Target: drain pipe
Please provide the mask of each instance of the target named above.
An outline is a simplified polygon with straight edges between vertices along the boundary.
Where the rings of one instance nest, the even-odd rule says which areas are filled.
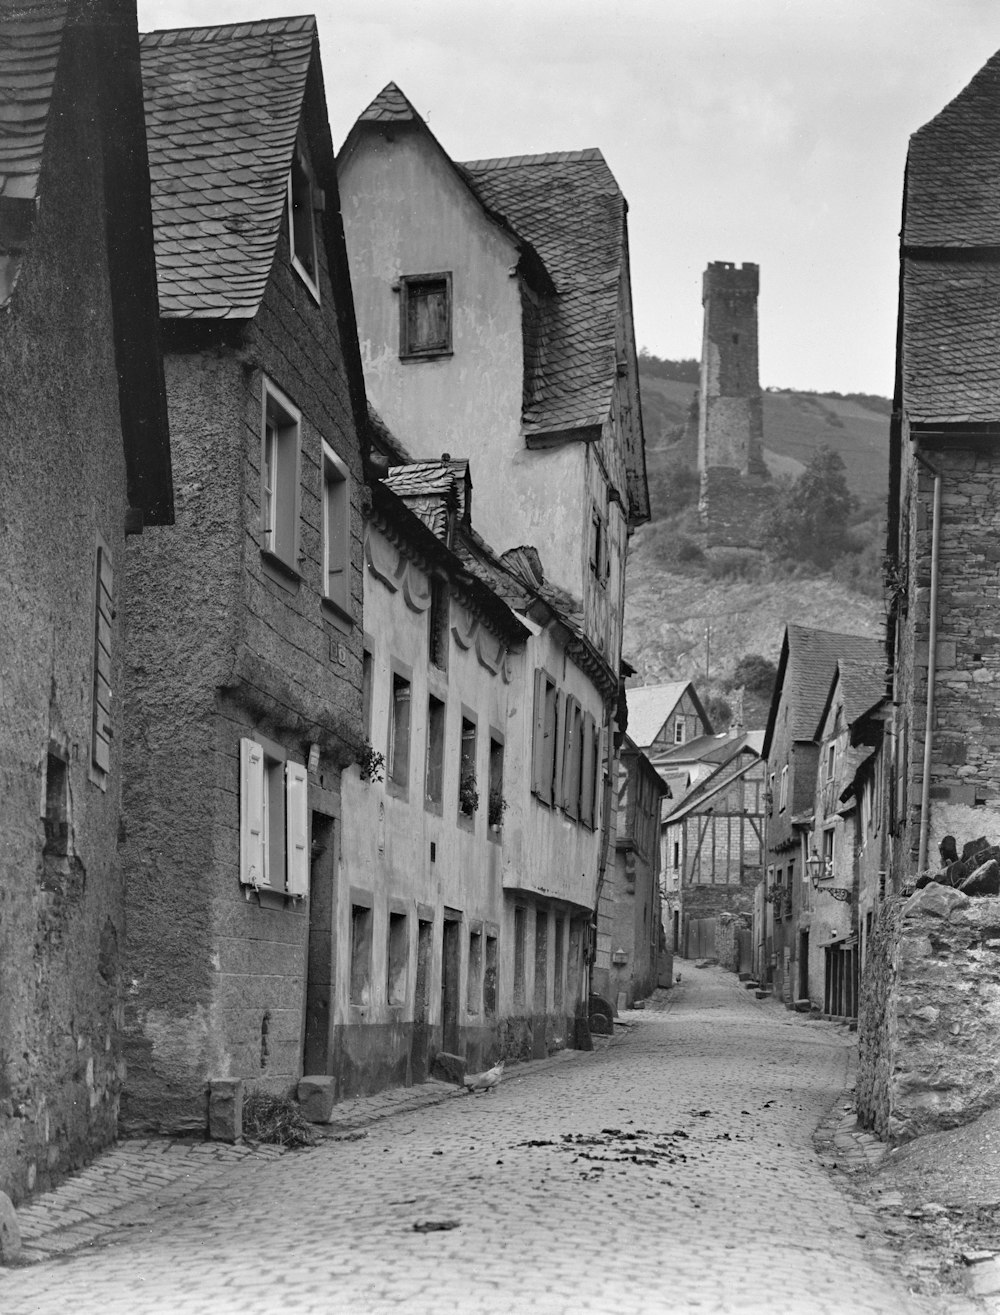
[[[934,478],[932,523],[931,574],[929,611],[928,657],[922,788],[917,872],[921,873],[926,870],[929,833],[930,778],[932,758],[932,740],[935,709],[936,654],[938,611],[938,590],[942,473],[915,450],[915,458]]]

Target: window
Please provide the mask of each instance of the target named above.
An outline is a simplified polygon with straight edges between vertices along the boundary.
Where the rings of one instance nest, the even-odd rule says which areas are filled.
[[[542,1014],[546,1012],[548,999],[547,984],[548,940],[548,913],[540,909],[536,911],[535,932],[534,993],[533,999],[535,1014]]]
[[[113,733],[111,717],[112,682],[112,642],[114,614],[114,584],[110,553],[104,541],[98,538],[96,553],[94,593],[95,598],[92,691],[92,713],[90,778],[104,790],[110,768],[110,749]]]
[[[345,465],[324,441],[322,449],[323,457],[323,528],[324,596],[346,613],[350,608],[351,513],[349,476]]]
[[[266,379],[263,391],[263,423],[261,473],[261,517],[262,547],[292,569],[297,570],[298,550],[298,497],[299,475],[300,413],[288,399]]]
[[[268,749],[253,739],[245,738],[240,740],[241,763],[240,799],[240,878],[242,885],[300,897],[309,893],[309,829],[307,769],[304,765],[284,760],[277,746]]]
[[[443,782],[445,735],[445,703],[431,694],[428,700],[425,788],[425,802],[436,811],[441,812],[443,805]]]
[[[551,805],[553,801],[553,780],[555,775],[558,702],[555,680],[542,670],[537,670],[535,677],[535,692],[533,737],[532,790],[542,802]]]
[[[676,717],[674,725],[674,743],[679,745],[685,743],[686,731],[686,725],[684,717]]]
[[[835,775],[836,755],[836,741],[831,741],[828,747],[826,763],[826,776],[828,781],[832,781]]]
[[[393,670],[392,676],[388,756],[388,777],[390,782],[405,789],[408,783],[408,767],[410,730],[411,682],[402,674]]]
[[[44,822],[45,841],[43,851],[45,855],[64,856],[69,853],[70,816],[68,782],[68,763],[65,758],[50,751],[47,756],[45,787],[45,801]]]
[[[680,841],[676,839],[673,843],[673,856],[672,867],[677,870],[680,866]]]
[[[476,722],[469,717],[463,715],[461,725],[459,793],[458,791],[459,816],[472,819],[478,807],[479,801],[476,771],[477,731]]]
[[[580,799],[580,821],[591,830],[595,825],[598,812],[597,797],[597,790],[600,778],[600,727],[590,713],[585,713],[583,718]]]
[[[564,1003],[564,956],[565,934],[565,922],[564,918],[556,917],[555,922],[554,963],[554,1006],[557,1011],[561,1011]]]
[[[317,255],[315,212],[323,209],[323,193],[314,183],[308,162],[303,151],[297,147],[294,155],[289,176],[287,201],[290,220],[290,243],[293,266],[316,301],[320,301]]]
[[[408,959],[408,934],[407,917],[404,913],[390,912],[388,923],[387,950],[387,1003],[391,1005],[403,1005],[406,999],[406,983]]]
[[[787,807],[788,782],[788,777],[789,769],[787,764],[781,768],[780,783],[779,812],[783,810]]]
[[[581,787],[583,720],[582,711],[576,699],[571,697],[567,699],[564,720],[563,782],[562,801],[564,810],[574,821],[578,818]]]
[[[513,996],[514,1004],[523,1006],[525,1001],[525,963],[526,941],[526,923],[527,913],[525,908],[519,906],[514,909],[514,973]]]
[[[429,658],[431,663],[440,670],[447,670],[448,660],[449,598],[447,582],[433,575],[430,580],[431,600],[428,614],[429,618]]]
[[[491,835],[498,836],[503,826],[503,815],[506,810],[507,804],[503,794],[504,782],[504,742],[497,732],[490,731],[488,820]]]
[[[828,828],[823,831],[823,850],[822,857],[824,861],[824,867],[822,875],[826,877],[832,877],[834,873],[835,835],[833,828]]]
[[[495,1016],[497,1006],[497,936],[487,934],[486,939],[485,965],[483,979],[483,1003],[484,1011],[487,1016]]]
[[[371,991],[372,910],[370,906],[352,903],[351,916],[350,1003],[354,1005],[366,1005],[370,1003]]]
[[[437,273],[424,275],[403,277],[400,281],[400,357],[433,357],[450,354],[452,349],[451,273]]]
[[[363,701],[362,715],[364,731],[367,739],[371,739],[371,705],[373,670],[373,654],[371,648],[366,645],[363,651],[362,693]]]
[[[591,513],[591,521],[589,563],[592,575],[602,584],[607,580],[610,570],[608,551],[606,522],[604,517],[598,508],[594,506]]]
[[[479,1014],[483,994],[482,985],[482,973],[483,969],[482,952],[482,946],[483,938],[481,929],[470,929],[468,966],[467,971],[467,1013],[472,1014]]]

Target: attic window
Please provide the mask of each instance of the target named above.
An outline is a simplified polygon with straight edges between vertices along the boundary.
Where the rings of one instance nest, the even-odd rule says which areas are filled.
[[[315,186],[305,154],[298,148],[293,157],[288,184],[288,211],[290,218],[290,239],[292,265],[316,301],[320,301],[315,217],[317,211],[322,209],[322,192]]]
[[[452,353],[452,335],[451,272],[402,277],[400,281],[400,358],[438,357]]]

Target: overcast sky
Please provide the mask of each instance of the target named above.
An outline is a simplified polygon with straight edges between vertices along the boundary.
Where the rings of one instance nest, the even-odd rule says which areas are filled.
[[[637,342],[659,356],[687,357],[700,355],[702,270],[713,259],[760,264],[760,366],[763,385],[891,394],[901,188],[908,136],[955,96],[1000,45],[999,0],[317,0],[317,13],[332,133],[338,149],[357,116],[388,80],[396,81],[455,160],[599,146],[628,200]],[[139,0],[141,30],[310,12],[309,0]]]

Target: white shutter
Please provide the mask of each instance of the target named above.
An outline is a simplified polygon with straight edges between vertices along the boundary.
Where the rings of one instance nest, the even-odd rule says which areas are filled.
[[[286,854],[287,894],[306,897],[309,887],[309,827],[308,804],[308,771],[303,765],[289,761],[285,763],[286,819]]]
[[[266,845],[264,799],[264,749],[252,739],[241,738],[240,745],[240,880],[242,884],[258,887],[266,883],[265,855]]]

